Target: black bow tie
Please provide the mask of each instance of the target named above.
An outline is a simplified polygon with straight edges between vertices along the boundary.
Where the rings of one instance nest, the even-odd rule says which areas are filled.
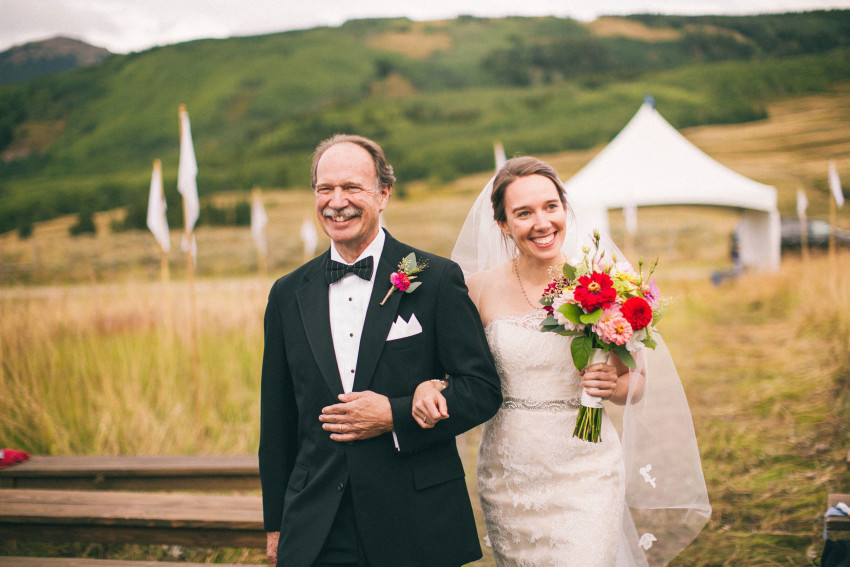
[[[373,257],[369,256],[351,265],[339,262],[329,259],[326,268],[326,279],[329,284],[334,283],[349,273],[353,273],[361,278],[365,280],[370,280],[373,272]]]

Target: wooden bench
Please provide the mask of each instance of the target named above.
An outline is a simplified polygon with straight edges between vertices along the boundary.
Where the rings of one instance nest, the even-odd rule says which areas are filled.
[[[827,532],[836,531],[850,531],[850,516],[840,517],[842,516],[832,516],[826,518],[826,524]],[[829,494],[827,506],[830,507],[834,506],[839,502],[843,502],[850,506],[850,494]]]
[[[166,566],[181,567],[210,567],[205,563],[191,563],[183,562],[177,563],[153,561],[139,561],[109,560],[78,558],[50,558],[34,557],[0,556],[0,567],[162,567]],[[246,567],[247,564],[216,564],[216,567]]]
[[[75,541],[92,541],[108,543],[146,543],[194,546],[248,547],[265,549],[266,536],[263,527],[261,498],[257,496],[233,496],[200,494],[14,489],[0,489],[0,540]]]
[[[0,469],[0,488],[27,488],[101,490],[260,490],[258,459],[256,455],[234,456],[125,456],[115,457],[93,456],[34,456],[26,462]]]

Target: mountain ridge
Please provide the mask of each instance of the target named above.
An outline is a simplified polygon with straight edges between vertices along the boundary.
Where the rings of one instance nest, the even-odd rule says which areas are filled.
[[[45,40],[29,42],[12,47],[0,53],[0,85],[15,83],[25,81],[42,76],[96,64],[113,55],[107,49],[91,45],[83,41],[63,36],[56,36]]]

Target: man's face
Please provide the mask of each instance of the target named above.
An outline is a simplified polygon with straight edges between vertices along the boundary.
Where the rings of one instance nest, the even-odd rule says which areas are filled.
[[[323,230],[333,241],[337,249],[346,261],[353,262],[375,237],[380,227],[380,213],[386,208],[392,187],[378,188],[377,174],[370,153],[356,144],[346,142],[334,145],[326,150],[317,164],[315,193],[317,216]]]

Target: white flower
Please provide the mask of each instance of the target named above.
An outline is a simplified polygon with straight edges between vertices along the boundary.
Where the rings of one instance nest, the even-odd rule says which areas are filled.
[[[567,331],[579,331],[584,329],[584,325],[574,323],[568,319],[560,312],[557,310],[563,305],[569,303],[575,303],[574,298],[573,291],[569,290],[564,290],[564,292],[553,300],[552,307],[554,310],[553,315],[558,324],[563,325]]]
[[[641,350],[645,345],[641,342],[647,338],[647,332],[646,328],[634,332],[630,338],[625,345],[627,350],[631,353],[635,353]]]
[[[640,538],[639,542],[639,546],[645,550],[647,550],[651,548],[653,544],[658,539],[651,533],[644,533]]]

